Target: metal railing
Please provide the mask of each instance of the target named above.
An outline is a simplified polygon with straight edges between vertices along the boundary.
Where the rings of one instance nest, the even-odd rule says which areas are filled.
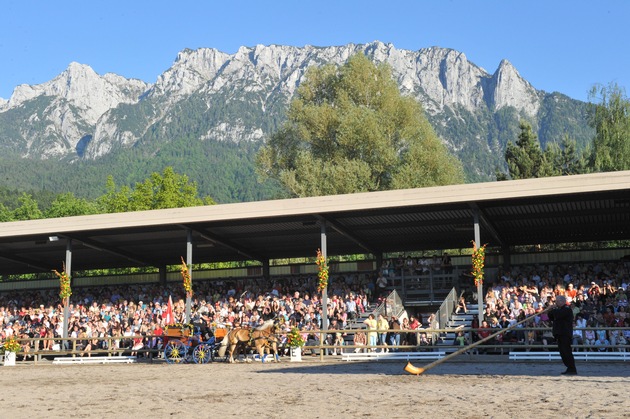
[[[386,277],[391,284],[387,288],[399,291],[401,298],[405,301],[416,304],[420,303],[433,304],[441,301],[445,293],[453,287],[460,287],[460,275],[461,271],[455,266],[451,272],[447,272],[443,270],[431,270],[426,273],[409,273],[404,269],[398,274]]]
[[[330,344],[320,338],[303,348],[304,351],[310,351],[323,357],[333,352],[338,353],[360,351],[403,351],[408,352],[457,350],[463,347],[458,342],[448,343],[446,341],[454,338],[450,335],[462,332],[466,337],[465,346],[475,342],[474,335],[484,331],[495,332],[499,330],[495,328],[477,329],[462,327],[458,328],[432,328],[412,330],[379,330],[351,329],[306,331],[302,333],[318,336],[335,336],[336,332],[345,336],[342,344]],[[29,360],[40,361],[42,357],[118,355],[129,354],[133,352],[146,357],[148,361],[152,361],[165,349],[157,343],[163,336],[146,335],[124,336],[93,337],[86,340],[101,342],[106,341],[109,348],[99,348],[86,351],[78,344],[87,338],[38,338],[18,339],[19,343],[29,342],[29,346],[37,346],[44,341],[52,341],[59,346],[59,350],[41,350],[33,347],[28,352],[18,351],[18,359],[27,355]],[[523,341],[514,340],[491,341],[476,347],[474,353],[485,353],[504,354],[504,350],[533,351],[554,351],[558,348],[553,342],[551,337],[545,337],[552,328],[522,327],[511,331],[517,333],[522,333],[525,337]],[[358,333],[374,333],[378,335],[385,333],[412,336],[417,344],[408,344],[392,345],[388,343],[379,342],[375,345],[364,344],[354,345],[354,335]],[[618,342],[598,345],[583,342],[572,345],[574,351],[614,352],[623,352],[630,351],[630,341],[622,344]],[[113,341],[132,341],[140,338],[155,341],[156,346],[148,346],[135,350],[130,347],[114,347]],[[588,328],[579,329],[583,331],[589,330],[613,332],[620,336],[630,329],[624,327]],[[536,337],[533,341],[527,338],[527,331],[536,331]],[[278,333],[277,335],[281,340],[287,333]],[[428,344],[421,344],[424,336]],[[280,345],[281,352],[287,348]],[[5,353],[1,345],[0,352]]]
[[[393,315],[398,319],[404,313],[405,309],[403,302],[396,290],[394,290],[385,298],[384,298],[377,308],[373,312],[376,318],[381,313],[386,319],[390,319]]]

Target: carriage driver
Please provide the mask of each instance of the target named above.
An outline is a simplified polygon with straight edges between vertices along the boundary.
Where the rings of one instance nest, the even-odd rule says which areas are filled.
[[[213,332],[210,326],[211,324],[211,318],[205,315],[196,314],[192,319],[192,323],[195,329],[195,330],[199,330],[200,336],[202,341],[207,341],[213,336]]]

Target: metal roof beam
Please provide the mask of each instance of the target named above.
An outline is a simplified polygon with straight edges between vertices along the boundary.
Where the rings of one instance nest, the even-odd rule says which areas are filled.
[[[219,245],[227,248],[235,252],[252,260],[256,260],[262,262],[269,259],[250,250],[252,249],[245,249],[235,244],[228,240],[213,233],[208,232],[200,230],[184,224],[181,224],[180,227],[186,230],[189,230],[197,234],[206,240]]]
[[[130,254],[119,249],[114,247],[107,246],[89,239],[83,238],[79,236],[70,235],[64,234],[57,234],[57,236],[62,237],[76,241],[81,243],[86,246],[99,251],[103,251],[141,265],[142,266],[155,266],[155,263],[143,259],[135,255]]]
[[[513,212],[512,214],[502,215],[493,215],[492,219],[498,223],[506,221],[513,221],[515,217],[521,220],[537,220],[539,221],[547,219],[565,219],[569,217],[582,217],[601,216],[604,211],[607,216],[618,216],[620,215],[628,217],[629,211],[629,206],[618,206],[614,208],[602,208],[586,209],[576,208],[572,210],[562,211],[544,211],[538,212],[534,211],[528,212]],[[491,207],[493,211],[501,207]],[[527,208],[527,205],[522,206]]]
[[[46,271],[51,272],[53,268],[51,267],[46,267],[33,262],[27,259],[11,254],[4,253],[0,253],[0,258],[23,265],[39,270],[46,272]]]
[[[490,233],[491,236],[496,242],[499,246],[504,246],[504,240],[498,232],[492,222],[490,222],[489,218],[483,209],[482,209],[474,202],[470,202],[469,204],[473,211],[477,211],[479,215],[479,220],[482,225],[483,229]]]
[[[368,252],[374,255],[379,255],[382,251],[373,247],[368,243],[364,241],[357,237],[353,234],[347,229],[334,220],[329,217],[324,216],[320,214],[314,214],[315,218],[325,222],[335,230],[342,235],[355,243]]]

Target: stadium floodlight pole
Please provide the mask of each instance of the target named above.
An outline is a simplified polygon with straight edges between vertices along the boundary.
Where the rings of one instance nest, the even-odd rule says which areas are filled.
[[[504,329],[502,329],[497,332],[470,345],[456,351],[423,367],[415,367],[409,361],[404,369],[408,373],[415,375],[421,375],[426,371],[446,361],[467,351],[492,339],[499,335],[504,333],[530,320],[539,315],[552,309],[555,305],[551,304],[549,306],[540,312],[526,318]]]

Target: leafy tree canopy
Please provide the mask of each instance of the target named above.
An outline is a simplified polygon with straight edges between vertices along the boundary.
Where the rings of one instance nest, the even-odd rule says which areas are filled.
[[[374,65],[365,55],[357,54],[340,68],[330,65],[310,69],[289,107],[286,124],[271,136],[266,146],[262,148],[257,157],[258,172],[261,179],[271,178],[277,180],[291,196],[312,196],[463,183],[463,170],[459,161],[449,154],[429,124],[420,105],[413,98],[402,97],[387,65]]]
[[[17,197],[17,204],[12,208],[7,206],[0,202],[0,222],[63,217],[104,213],[114,213],[155,209],[174,208],[216,204],[210,197],[202,198],[198,196],[196,183],[189,181],[187,176],[178,174],[170,167],[166,167],[162,174],[155,172],[143,182],[138,182],[133,189],[127,186],[117,187],[111,174],[107,179],[105,194],[92,201],[77,197],[70,192],[57,195],[52,201],[47,209],[41,210],[38,203],[31,194],[23,193]]]
[[[565,135],[560,143],[553,142],[548,144],[546,150],[542,150],[540,144],[529,123],[521,121],[519,134],[516,143],[508,142],[506,147],[505,158],[508,169],[508,174],[497,172],[497,180],[534,178],[584,173],[588,170],[584,155],[577,151],[576,141]]]
[[[531,125],[525,121],[521,121],[520,126],[520,132],[516,144],[509,141],[506,148],[505,157],[507,163],[510,179],[519,179],[543,177],[549,175],[543,153],[536,135],[533,131]]]
[[[43,218],[43,214],[38,205],[37,200],[36,202],[30,194],[23,193],[18,199],[19,206],[12,212],[12,220],[18,221],[22,220],[26,220],[39,219]]]
[[[106,188],[107,193],[96,200],[102,212],[111,213],[157,209],[185,207],[215,204],[213,200],[208,198],[204,200],[198,196],[196,183],[189,181],[187,176],[175,173],[172,167],[166,167],[162,174],[155,172],[145,181],[137,183],[133,189],[123,186],[118,190],[112,176],[108,177]]]
[[[594,138],[590,163],[595,171],[617,171],[630,169],[630,102],[626,96],[625,91],[626,90],[613,83],[606,87],[596,86],[590,92],[590,99],[599,98],[599,104],[591,104],[589,115],[589,124],[595,129],[596,133]]]
[[[94,203],[82,198],[77,198],[73,193],[69,192],[68,193],[60,194],[56,197],[49,208],[44,213],[44,218],[55,218],[73,216],[94,214],[98,213],[98,206]]]

